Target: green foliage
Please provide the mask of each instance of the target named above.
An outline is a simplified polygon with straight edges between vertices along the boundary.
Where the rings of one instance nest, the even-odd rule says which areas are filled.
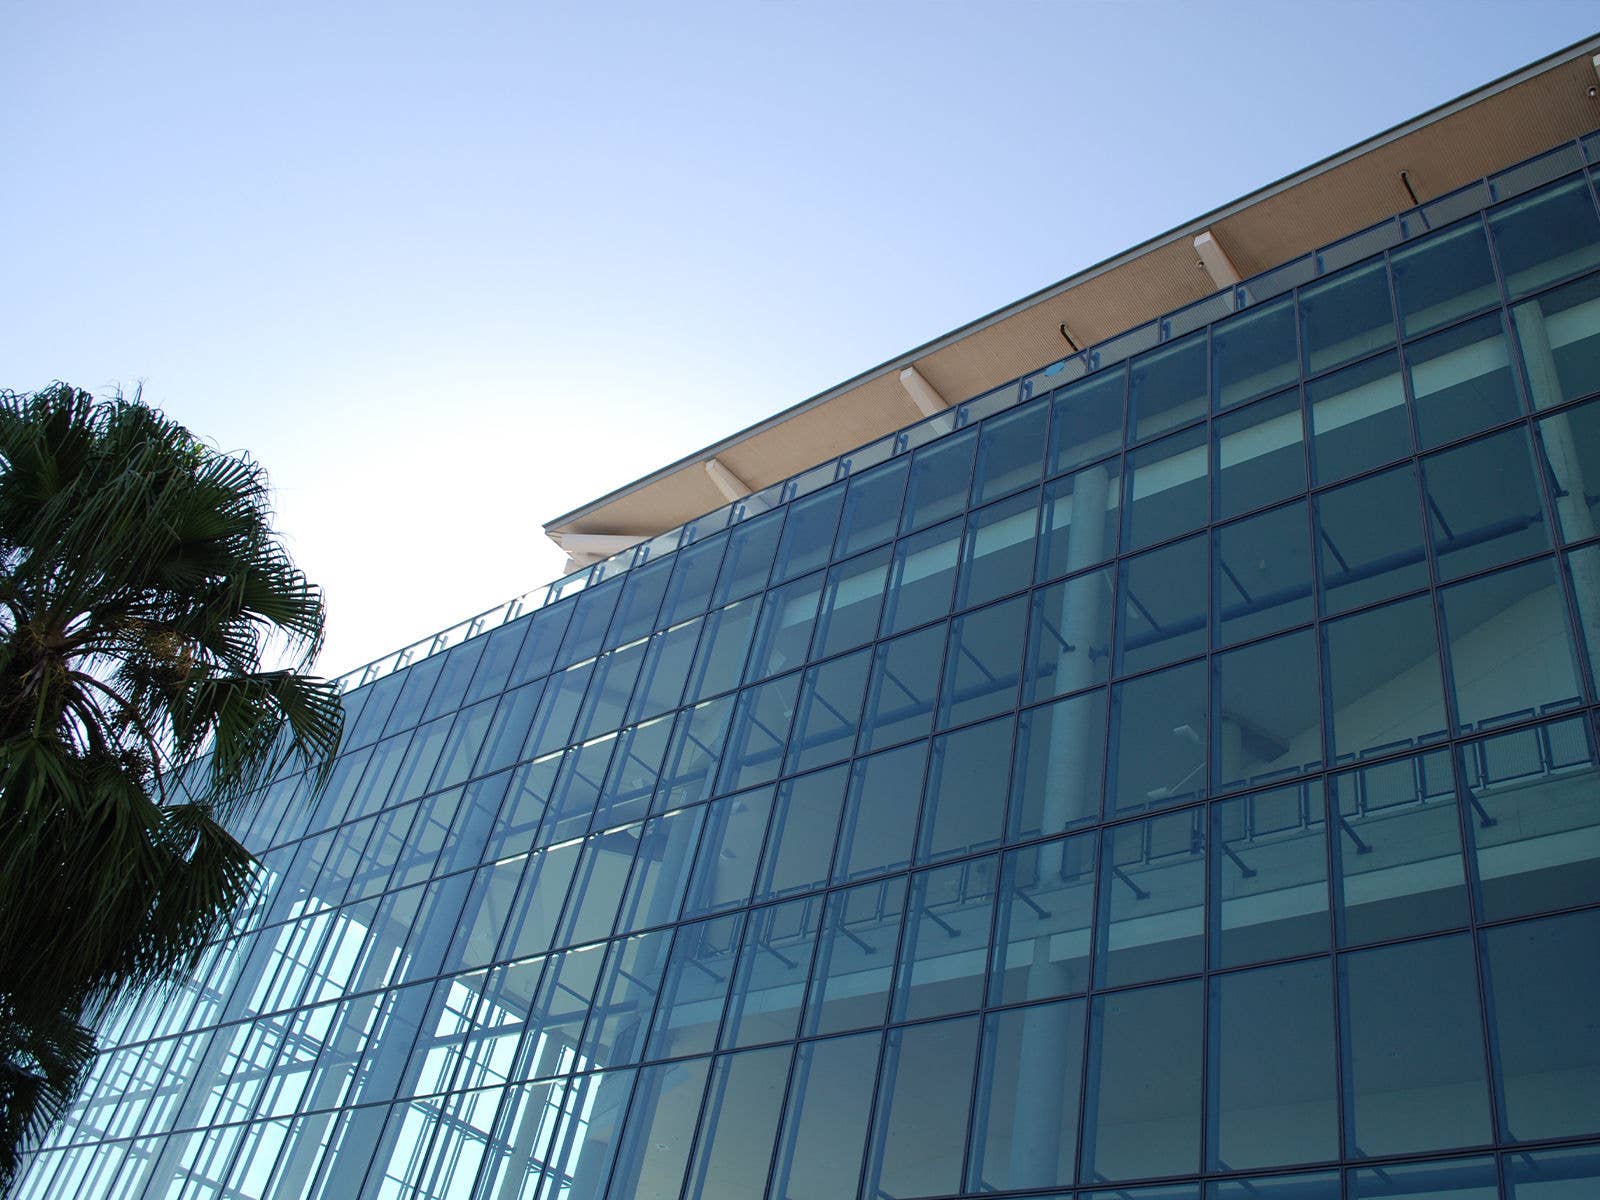
[[[93,1025],[132,994],[180,982],[254,887],[255,860],[224,826],[277,771],[305,763],[325,773],[338,744],[343,716],[334,687],[305,674],[320,647],[324,617],[322,597],[290,560],[273,530],[267,477],[258,463],[212,449],[136,397],[102,401],[60,384],[32,394],[0,392],[0,1193],[14,1172],[20,1150],[35,1142],[68,1105],[94,1052]]]

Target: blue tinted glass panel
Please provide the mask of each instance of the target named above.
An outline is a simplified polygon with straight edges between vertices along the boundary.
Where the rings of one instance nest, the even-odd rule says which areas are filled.
[[[1543,466],[1563,539],[1567,541],[1585,540],[1600,532],[1600,494],[1587,481],[1600,479],[1600,402],[1589,402],[1539,421],[1539,443]]]
[[[709,808],[684,908],[685,918],[748,902],[753,887],[773,801],[774,788],[767,787],[729,796],[713,803]]]
[[[844,558],[894,537],[911,461],[907,456],[850,478],[841,516],[834,553],[835,557]]]
[[[1333,776],[1330,785],[1330,805],[1338,816],[1334,839],[1335,880],[1341,942],[1354,943],[1404,936],[1464,924],[1468,916],[1458,811],[1448,752],[1439,750]]]
[[[1392,352],[1355,365],[1305,385],[1311,420],[1313,480],[1318,484],[1329,484],[1411,453],[1411,429],[1397,355]]]
[[[1326,282],[1302,288],[1299,301],[1303,355],[1307,374],[1315,374],[1372,352],[1396,340],[1386,269],[1381,258],[1361,267],[1341,272]]]
[[[705,618],[689,676],[685,698],[692,701],[719,694],[737,686],[742,676],[760,607],[760,600],[752,597],[711,613]]]
[[[1304,503],[1296,503],[1234,523],[1215,531],[1215,618],[1219,644],[1229,644],[1311,621],[1314,609],[1308,511]]]
[[[1214,467],[1216,482],[1215,515],[1220,520],[1305,491],[1307,484],[1303,413],[1299,391],[1287,391],[1239,411],[1217,417],[1213,423]]]
[[[1335,764],[1342,764],[1363,755],[1378,755],[1435,740],[1443,735],[1445,720],[1433,610],[1428,597],[1421,596],[1323,625],[1324,682],[1331,738],[1329,753]]]
[[[767,782],[777,777],[781,769],[801,675],[796,673],[740,692],[733,716],[731,730],[722,759],[718,791],[736,791]]]
[[[1044,486],[1038,541],[1037,579],[1052,579],[1102,561],[1115,554],[1120,523],[1120,463],[1115,459],[1051,481]]]
[[[877,631],[887,578],[891,552],[890,547],[883,547],[836,566],[829,571],[822,596],[812,652],[814,658],[828,657],[871,640]]]
[[[1206,523],[1209,504],[1207,430],[1200,426],[1129,453],[1127,457],[1124,549],[1132,549],[1157,543]]]
[[[1207,363],[1207,334],[1202,331],[1178,342],[1147,353],[1133,360],[1130,369],[1129,396],[1133,439],[1140,440],[1205,416],[1208,410]]]
[[[1008,775],[1015,722],[1007,716],[933,739],[917,856],[918,861],[925,862],[981,850],[1000,844],[1004,817]]]
[[[924,741],[856,761],[852,768],[849,794],[835,857],[834,876],[836,880],[902,868],[910,864],[928,746]]]
[[[1539,494],[1526,430],[1517,428],[1423,459],[1423,476],[1429,528],[1441,580],[1449,580],[1549,548],[1550,534]]]
[[[874,664],[858,745],[861,752],[926,734],[930,731],[944,650],[946,627],[939,625],[879,645],[874,651]]]
[[[1198,535],[1135,558],[1122,560],[1116,673],[1125,674],[1159,666],[1203,652],[1206,645],[1207,576],[1207,536]]]
[[[969,722],[1015,706],[1026,619],[1027,597],[1018,597],[955,619],[950,627],[937,721],[940,728]]]
[[[885,636],[911,628],[950,612],[961,539],[961,522],[957,520],[903,539],[896,545],[889,579],[881,630]]]
[[[1401,467],[1318,495],[1315,502],[1317,552],[1324,613],[1335,614],[1427,585],[1429,581],[1414,467]]]
[[[1357,1157],[1435,1150],[1485,1143],[1491,1136],[1481,1013],[1470,938],[1465,934],[1350,954],[1340,960],[1341,1003],[1344,1013],[1343,1048],[1348,1110],[1345,1132],[1347,1153]],[[1421,1010],[1429,1014],[1426,1021],[1416,1019]]]
[[[823,574],[819,573],[768,591],[762,600],[761,613],[757,623],[745,675],[747,681],[757,680],[800,665],[805,661],[824,582]]]
[[[1397,1164],[1378,1168],[1355,1170],[1348,1173],[1349,1196],[1354,1200],[1423,1200],[1434,1197],[1456,1200],[1498,1200],[1499,1193],[1493,1159],[1486,1157]]]
[[[900,527],[904,533],[944,520],[962,511],[968,497],[978,430],[974,429],[945,438],[917,451],[912,459]]]
[[[567,629],[556,662],[564,665],[590,658],[601,649],[627,577],[623,576],[600,584],[583,591],[577,599],[573,617]]]
[[[1110,669],[1113,578],[1109,569],[1101,569],[1035,591],[1030,602],[1028,644],[1023,680],[1023,703],[1070,693],[1105,680]]]
[[[1482,221],[1477,217],[1433,234],[1391,254],[1391,264],[1399,307],[1402,333],[1409,338],[1499,302],[1499,292]]]
[[[845,483],[840,482],[827,489],[791,503],[777,550],[772,578],[774,583],[794,578],[820,567],[828,561],[844,496]]]
[[[903,876],[832,892],[827,897],[802,1033],[806,1035],[835,1033],[884,1023],[906,898],[907,881]]]
[[[1075,1172],[1085,1004],[1079,1000],[990,1014],[984,1022],[979,1090],[967,1177],[967,1190],[982,1193],[1011,1189],[1070,1185]]]
[[[854,654],[808,669],[800,690],[797,716],[789,744],[785,771],[806,770],[848,757],[854,745],[872,659],[871,650],[864,649]]]
[[[1115,986],[1201,971],[1205,955],[1204,921],[1206,838],[1204,809],[1193,809],[1120,825],[1107,832],[1102,848],[1096,975],[1103,986]]]
[[[1228,407],[1295,383],[1299,377],[1297,341],[1293,298],[1287,298],[1250,310],[1216,324],[1212,331],[1213,384],[1218,409]]]
[[[819,921],[824,905],[823,897],[809,897],[755,910],[750,914],[738,958],[721,1039],[723,1047],[741,1047],[794,1038],[804,1003]]]
[[[1227,967],[1325,950],[1330,940],[1325,802],[1320,779],[1220,801],[1211,807],[1210,851],[1212,930],[1211,967]]]
[[[1097,996],[1092,1003],[1087,1093],[1099,1098],[1090,1120],[1086,1122],[1079,1177],[1085,1180],[1112,1180],[1194,1172],[1199,1168],[1202,1094],[1203,998],[1201,982],[1193,981]]]
[[[1426,449],[1508,421],[1522,414],[1502,317],[1497,313],[1477,319],[1410,345],[1406,353],[1420,445]]]
[[[988,420],[981,425],[971,503],[976,505],[1036,482],[1040,475],[1045,444],[1045,428],[1048,408],[1043,402],[1025,406],[1009,414]]]
[[[835,842],[849,774],[844,765],[792,779],[780,784],[755,895],[761,899],[824,886],[829,877]]]
[[[1214,656],[1212,662],[1216,688],[1213,700],[1213,724],[1216,740],[1212,771],[1215,786],[1225,791],[1242,785],[1259,786],[1321,767],[1322,759],[1322,717],[1317,674],[1317,653],[1314,633],[1307,629]]]
[[[1126,368],[1115,368],[1059,390],[1053,394],[1047,474],[1054,475],[1095,460],[1118,450],[1122,442]]]
[[[1600,913],[1590,911],[1492,929],[1484,933],[1483,949],[1506,1137],[1521,1141],[1593,1134],[1600,1130],[1600,1043],[1593,1034],[1596,998],[1600,993]]]
[[[681,550],[674,556],[672,571],[657,623],[660,628],[672,627],[706,611],[730,534],[724,533]]]
[[[773,1170],[771,1194],[775,1196],[824,1198],[856,1195],[870,1116],[882,1035],[877,1032],[804,1044],[798,1051],[791,1079],[783,1132]]]
[[[653,1059],[709,1052],[716,1044],[725,1000],[733,974],[746,917],[740,912],[712,920],[679,926],[673,936],[670,954],[662,975],[660,994],[647,1041],[646,1056]]]
[[[1102,689],[1022,712],[1018,720],[1007,838],[1012,841],[1062,831],[1099,815],[1106,729],[1106,691]]]
[[[785,514],[785,510],[780,509],[753,518],[733,528],[711,601],[712,607],[719,607],[760,590],[766,585],[771,569]]]
[[[958,609],[981,604],[1027,586],[1033,579],[1036,529],[1040,494],[1035,490],[1004,500],[972,513],[968,520],[963,544],[955,605]]]
[[[1600,276],[1592,276],[1555,290],[1513,308],[1512,313],[1530,393],[1535,408],[1544,409],[1600,390]]]
[[[960,1189],[972,1081],[977,1053],[978,1023],[975,1017],[891,1030],[886,1039],[883,1076],[874,1123],[873,1149],[867,1176],[867,1194],[904,1197],[949,1194]]]
[[[1127,681],[1113,689],[1109,805],[1111,814],[1174,805],[1203,794],[1206,783],[1206,667],[1201,661]]]
[[[1562,278],[1588,270],[1600,263],[1600,225],[1586,179],[1582,174],[1489,211],[1488,218],[1507,291],[1515,298]]]
[[[614,619],[606,638],[606,646],[624,645],[641,637],[657,627],[656,620],[677,557],[670,557],[638,567],[628,573]]]
[[[978,1009],[983,1001],[998,859],[990,855],[912,875],[890,1019],[897,1021],[918,1019]]]
[[[718,1200],[722,1197],[759,1196],[764,1190],[793,1051],[784,1046],[719,1057],[714,1063],[708,1089],[702,1130],[691,1167],[685,1200]]]

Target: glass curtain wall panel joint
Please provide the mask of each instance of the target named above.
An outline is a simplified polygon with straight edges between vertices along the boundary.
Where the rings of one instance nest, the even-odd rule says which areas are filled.
[[[1585,159],[1575,150],[1513,195],[1481,189],[1439,223],[1245,284],[1260,293],[1120,354],[1029,377],[1027,392],[937,415],[869,454],[705,519],[632,559],[348,690],[345,744],[317,803],[298,774],[273,780],[237,827],[264,863],[259,891],[177,994],[114,1015],[82,1095],[22,1171],[18,1197],[489,1200],[927,1200],[985,1196],[1220,1200],[1422,1196],[1560,1200],[1600,1192],[1600,729],[1600,217]]]

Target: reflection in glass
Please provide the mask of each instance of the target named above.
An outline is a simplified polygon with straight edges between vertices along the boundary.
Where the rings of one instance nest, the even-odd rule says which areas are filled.
[[[1307,490],[1303,410],[1298,390],[1290,390],[1268,398],[1243,410],[1218,416],[1213,425],[1216,517],[1221,520]]]
[[[1102,852],[1096,974],[1100,985],[1109,987],[1198,972],[1204,965],[1205,837],[1205,812],[1197,808],[1124,824],[1106,831]]]
[[[1406,351],[1420,444],[1426,449],[1513,419],[1522,413],[1501,315],[1494,313],[1412,344]]]
[[[1318,484],[1328,484],[1411,453],[1412,438],[1397,354],[1391,352],[1347,368],[1305,385],[1311,420],[1313,479]]]
[[[1349,1155],[1360,1157],[1427,1151],[1485,1143],[1491,1137],[1481,1015],[1470,936],[1463,934],[1344,955],[1339,968],[1344,1025],[1343,1047],[1348,1113],[1345,1135]]]
[[[1499,292],[1481,218],[1475,217],[1420,239],[1390,255],[1403,335],[1410,337],[1448,323],[1471,312],[1499,303]]]
[[[1215,680],[1213,726],[1217,742],[1213,755],[1213,778],[1222,790],[1244,784],[1259,786],[1321,766],[1322,723],[1317,680],[1317,656],[1313,631],[1306,629],[1214,656],[1212,663]]]
[[[1424,498],[1430,517],[1429,528],[1441,580],[1449,580],[1543,550],[1550,546],[1550,535],[1539,496],[1526,430],[1520,427],[1423,459]]]
[[[998,859],[991,856],[921,872],[912,877],[890,1020],[911,1020],[975,1009],[982,1004]]]
[[[1120,517],[1120,463],[1114,458],[1052,481],[1043,487],[1036,578],[1044,580],[1071,573],[1107,559],[1116,552]]]
[[[1443,736],[1445,719],[1432,605],[1425,595],[1323,625],[1324,676],[1331,733],[1331,754],[1336,764],[1420,744]]]
[[[1127,453],[1124,550],[1153,544],[1205,524],[1209,507],[1208,447],[1206,430],[1199,426]]]
[[[1222,968],[1327,949],[1329,941],[1325,803],[1320,779],[1217,802],[1211,806],[1211,838],[1212,968]]]
[[[999,909],[990,985],[990,1004],[1007,1004],[1079,992],[1087,988],[1095,884],[1096,834],[1089,833],[1015,850],[1005,856],[998,889]]]
[[[805,1043],[797,1051],[770,1194],[797,1200],[831,1200],[856,1194],[869,1122],[882,1034],[872,1033]]]
[[[960,1186],[979,1029],[976,1016],[891,1030],[886,1037],[883,1074],[874,1123],[873,1148],[866,1180],[866,1194],[905,1197],[935,1196],[956,1192]]]
[[[990,1014],[984,1023],[978,1102],[974,1118],[967,1190],[980,1192],[1067,1185],[1074,1179],[1085,1007],[1081,999]]]

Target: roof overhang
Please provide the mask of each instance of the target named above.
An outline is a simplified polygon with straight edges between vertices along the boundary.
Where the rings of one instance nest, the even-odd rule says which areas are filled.
[[[1247,278],[1600,126],[1595,55],[1600,52],[1597,35],[1210,212],[880,365],[546,523],[545,532],[560,545],[566,535],[599,535],[638,540],[675,528],[728,502],[730,478],[754,491],[920,420],[931,401],[925,391],[900,377],[910,367],[937,397],[956,403],[1216,292],[1230,269]]]

